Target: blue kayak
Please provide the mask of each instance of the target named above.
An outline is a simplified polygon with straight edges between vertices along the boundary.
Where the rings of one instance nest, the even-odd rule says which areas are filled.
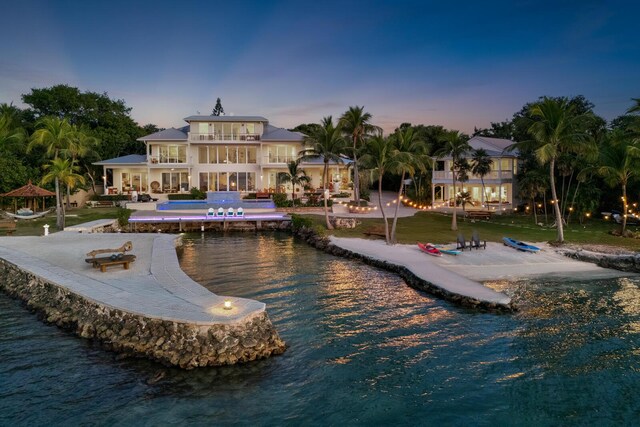
[[[539,252],[540,248],[537,247],[526,243],[521,241],[518,241],[514,239],[507,237],[503,237],[503,240],[504,244],[518,250],[529,252]]]
[[[461,250],[459,250],[454,247],[445,247],[442,245],[440,245],[430,244],[435,247],[442,253],[452,255],[457,255],[461,253]]]

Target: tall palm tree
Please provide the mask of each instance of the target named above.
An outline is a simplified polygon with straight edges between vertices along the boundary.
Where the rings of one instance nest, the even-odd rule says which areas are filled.
[[[372,117],[370,113],[364,111],[364,106],[352,106],[340,117],[339,124],[344,132],[346,137],[350,140],[352,146],[350,152],[353,161],[354,173],[354,197],[359,206],[360,198],[360,188],[358,164],[358,146],[364,144],[366,139],[372,135],[381,131],[379,127],[369,124]]]
[[[322,180],[324,199],[324,208],[326,223],[328,229],[333,229],[328,213],[328,190],[329,186],[328,179],[328,170],[330,162],[339,163],[343,163],[342,155],[345,151],[346,146],[345,141],[342,136],[342,129],[340,124],[334,126],[332,116],[326,116],[321,122],[320,126],[316,128],[305,137],[304,143],[307,147],[301,153],[301,159],[314,158],[321,158],[324,163]]]
[[[392,172],[400,173],[401,177],[400,183],[394,215],[390,236],[390,244],[396,244],[396,230],[398,213],[404,187],[404,181],[407,174],[414,175],[417,170],[424,171],[431,160],[426,153],[426,145],[414,131],[411,127],[400,130],[391,136],[394,147],[390,168]]]
[[[89,134],[89,130],[86,128],[78,128],[73,125],[74,135],[70,144],[60,152],[61,156],[72,160],[72,165],[77,165],[80,159],[85,157],[92,152],[97,147],[99,140]],[[70,209],[70,194],[73,187],[66,186],[66,208]]]
[[[8,112],[6,113],[0,114],[0,150],[6,149],[12,146],[20,143],[25,140],[26,135],[23,129],[17,126],[12,116]]]
[[[546,188],[546,174],[543,174],[543,171],[539,171],[536,169],[522,175],[518,180],[519,196],[523,199],[529,199],[530,201],[533,212],[534,223],[538,224],[537,218],[536,199],[539,195],[543,194]]]
[[[290,182],[292,185],[292,201],[293,209],[295,212],[295,190],[296,186],[304,186],[310,182],[310,178],[303,169],[299,168],[300,161],[299,159],[295,161],[290,161],[288,164],[288,172],[281,176],[281,182],[285,183]]]
[[[73,165],[72,161],[69,159],[55,158],[50,163],[43,166],[43,168],[48,172],[42,177],[41,184],[46,184],[52,181],[55,181],[55,188],[57,201],[61,198],[60,189],[60,182],[68,187],[72,187],[78,184],[84,184],[85,178],[77,173],[79,168]],[[62,223],[58,227],[59,229],[64,230],[64,208],[61,206],[56,206],[62,208]]]
[[[447,157],[451,157],[452,161],[451,166],[453,191],[454,195],[454,206],[452,218],[451,230],[457,230],[457,214],[456,203],[455,201],[457,196],[456,183],[459,173],[464,171],[464,165],[462,161],[465,157],[464,157],[471,149],[467,138],[465,137],[457,131],[448,131],[443,136],[442,142],[444,145],[435,155],[440,158]]]
[[[535,155],[540,164],[549,164],[549,176],[557,230],[557,242],[564,242],[563,217],[560,208],[560,201],[557,195],[555,179],[556,162],[562,153],[575,153],[583,151],[588,140],[585,130],[585,125],[590,116],[576,113],[573,107],[564,99],[554,99],[546,97],[532,106],[525,121],[527,125],[527,132],[532,136],[535,148]]]
[[[47,156],[54,160],[59,159],[61,151],[66,149],[73,144],[75,136],[75,131],[73,127],[67,120],[53,117],[45,117],[36,122],[37,129],[33,134],[27,148],[28,152],[37,146],[44,146]],[[54,177],[56,189],[56,215],[57,219],[56,224],[59,230],[64,230],[64,214],[62,206],[62,200],[59,188],[59,178],[57,174]]]
[[[485,149],[480,148],[473,151],[472,159],[471,172],[475,175],[479,176],[481,180],[482,188],[482,194],[481,201],[483,207],[485,204],[485,196],[486,192],[484,180],[484,177],[490,173],[492,169],[492,160]]]
[[[378,180],[378,204],[382,215],[385,228],[385,240],[387,244],[391,244],[389,226],[383,205],[381,196],[382,192],[382,180],[384,175],[393,164],[393,160],[395,147],[390,138],[385,138],[380,135],[372,137],[364,150],[364,154],[361,159],[363,166],[377,174]]]
[[[623,206],[622,225],[623,236],[626,228],[628,209],[627,191],[628,185],[632,180],[640,176],[640,159],[632,155],[630,151],[633,143],[629,137],[622,132],[615,130],[611,135],[608,142],[602,147],[599,164],[597,167],[598,174],[602,176],[607,184],[613,188],[620,186],[621,190]]]

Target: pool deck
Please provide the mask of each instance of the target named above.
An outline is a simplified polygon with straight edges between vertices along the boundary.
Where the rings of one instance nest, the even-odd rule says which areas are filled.
[[[488,242],[487,249],[467,250],[457,256],[447,255],[440,257],[428,256],[415,245],[400,245],[388,246],[384,241],[352,238],[339,238],[331,236],[330,240],[332,244],[346,250],[374,259],[388,262],[408,269],[419,278],[451,293],[489,303],[507,305],[511,303],[510,297],[501,292],[496,292],[479,282],[504,279],[515,280],[527,277],[537,277],[544,276],[601,278],[626,277],[634,274],[599,267],[593,264],[570,259],[558,253],[546,244],[539,244],[542,250],[538,254],[521,252],[498,243]]]
[[[180,268],[176,252],[175,243],[177,236],[161,234],[121,234],[113,233],[87,234],[76,231],[64,231],[44,237],[0,237],[0,257],[21,268],[95,302],[135,314],[164,320],[201,325],[234,324],[265,311],[265,304],[254,300],[221,296],[214,294],[187,276]],[[128,271],[119,266],[112,266],[104,273],[85,262],[86,254],[95,249],[119,247],[130,239],[133,243],[131,254],[136,255],[136,261],[132,263]],[[223,309],[224,300],[232,301],[232,310]]]

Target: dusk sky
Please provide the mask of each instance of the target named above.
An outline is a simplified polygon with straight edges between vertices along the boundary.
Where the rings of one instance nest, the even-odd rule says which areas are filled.
[[[363,105],[374,117],[373,122],[389,132],[403,122],[441,125],[468,132],[509,118],[525,104],[542,96],[585,96],[596,105],[595,112],[609,120],[625,112],[632,104],[630,98],[640,98],[640,2],[634,1],[336,1],[55,1],[4,0],[0,9],[0,101],[23,106],[20,96],[32,89],[63,83],[125,100],[139,124],[153,123],[161,127],[184,126],[183,118],[196,113],[209,114],[219,96],[227,115],[262,115],[281,128],[320,120],[325,115],[338,116],[351,105]]]

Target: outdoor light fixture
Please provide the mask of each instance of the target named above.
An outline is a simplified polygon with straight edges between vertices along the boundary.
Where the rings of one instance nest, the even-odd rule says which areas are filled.
[[[230,300],[225,300],[223,306],[224,310],[231,310],[232,308],[232,304]]]
[[[585,214],[587,218],[591,216],[592,215],[588,212]]]

